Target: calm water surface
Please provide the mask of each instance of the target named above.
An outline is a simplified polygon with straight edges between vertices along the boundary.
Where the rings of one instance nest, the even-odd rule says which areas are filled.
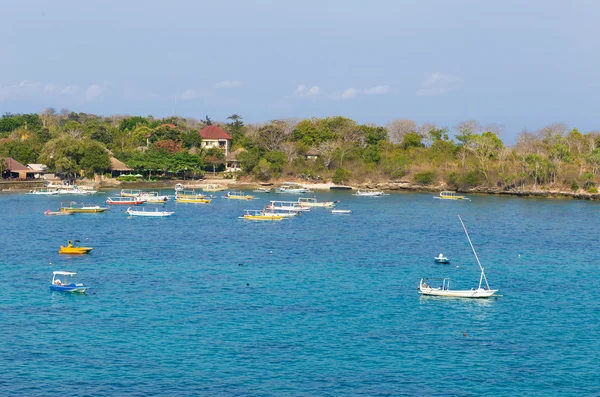
[[[244,208],[260,208],[270,199],[283,199],[284,195],[260,195],[260,200],[244,203],[217,198],[209,205],[167,204],[177,215],[166,219],[128,218],[118,206],[103,214],[78,214],[68,217],[43,216],[45,209],[57,209],[62,198],[0,194],[0,277],[5,283],[0,293],[0,395],[36,396],[71,395],[187,396],[192,395],[282,396],[416,395],[431,396],[587,396],[600,394],[600,309],[600,250],[598,246],[599,203],[476,196],[472,202],[442,202],[427,194],[394,194],[381,198],[352,197],[349,193],[318,193],[319,199],[342,200],[338,207],[354,210],[351,216],[336,216],[317,208],[299,218],[273,223],[251,223],[237,218]],[[472,288],[478,283],[478,268],[456,215],[463,216],[492,286],[504,296],[486,301],[419,297],[416,290],[420,276],[451,276],[457,288]],[[75,271],[90,288],[84,296],[53,292],[48,287],[53,270]],[[58,256],[57,249],[69,239],[79,239],[95,249],[89,256],[77,257]],[[441,252],[452,259],[451,265],[435,265],[432,258]],[[85,201],[103,203],[108,191]]]

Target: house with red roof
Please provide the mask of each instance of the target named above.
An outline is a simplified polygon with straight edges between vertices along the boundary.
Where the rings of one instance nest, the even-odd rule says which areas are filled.
[[[225,151],[225,155],[227,156],[231,148],[232,141],[232,137],[228,134],[222,129],[218,126],[214,125],[211,125],[206,127],[199,131],[199,133],[202,139],[201,147],[207,149],[215,147],[221,149]]]

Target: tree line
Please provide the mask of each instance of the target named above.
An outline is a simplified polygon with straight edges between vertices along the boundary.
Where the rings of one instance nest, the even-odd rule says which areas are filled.
[[[232,148],[241,167],[240,177],[265,181],[280,178],[330,179],[337,183],[350,183],[400,181],[424,185],[438,185],[463,190],[475,187],[502,189],[545,189],[556,188],[596,192],[596,180],[600,162],[600,132],[581,133],[577,128],[569,128],[563,123],[555,123],[534,131],[523,130],[514,146],[507,146],[502,140],[503,127],[497,124],[483,125],[473,120],[464,121],[451,128],[430,123],[419,124],[407,119],[394,120],[386,125],[362,124],[345,117],[275,120],[258,124],[246,124],[241,116],[234,114],[218,125],[232,136]],[[138,172],[146,175],[195,177],[204,173],[224,170],[226,161],[223,150],[216,148],[202,149],[199,131],[214,122],[207,116],[201,120],[177,117],[161,118],[134,116],[99,116],[90,114],[47,109],[38,114],[6,114],[0,118],[0,156],[13,158],[22,163],[44,162],[53,171],[74,176],[82,171],[86,175],[107,173],[111,154]]]

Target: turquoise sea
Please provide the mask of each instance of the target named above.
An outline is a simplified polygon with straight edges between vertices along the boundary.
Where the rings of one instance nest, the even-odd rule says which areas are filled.
[[[209,205],[167,203],[177,214],[167,219],[128,218],[119,206],[106,213],[55,217],[42,215],[70,198],[0,194],[0,278],[5,281],[0,291],[0,395],[37,396],[376,396],[600,396],[600,255],[599,242],[600,203],[594,202],[475,196],[471,202],[442,202],[427,194],[394,194],[380,198],[355,197],[345,192],[316,194],[321,200],[341,200],[337,208],[353,209],[352,216],[335,216],[319,207],[296,219],[254,223],[238,219],[244,208],[260,208],[270,199],[283,199],[284,195],[258,194],[260,201],[236,202],[218,198]],[[462,215],[492,286],[503,296],[487,300],[447,299],[420,297],[416,290],[420,276],[450,276],[458,289],[477,286],[479,270],[456,215]],[[49,291],[52,270],[76,271],[79,279],[91,287],[84,296]],[[95,248],[90,255],[77,257],[58,256],[57,249],[70,238]],[[453,260],[450,265],[435,265],[432,258],[441,252]],[[112,191],[101,193],[84,201],[102,203]]]

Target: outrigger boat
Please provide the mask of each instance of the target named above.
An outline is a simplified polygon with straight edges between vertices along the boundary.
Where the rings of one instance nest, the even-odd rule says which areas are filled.
[[[58,271],[54,271],[52,281],[50,287],[51,290],[55,291],[84,293],[88,287],[82,283],[73,282],[71,278],[77,274],[72,272]],[[63,276],[63,282],[56,276]]]
[[[309,193],[311,191],[299,184],[291,182],[284,182],[281,187],[277,187],[275,190],[275,193],[301,194]]]
[[[65,205],[61,203],[60,211],[66,212],[81,213],[99,213],[108,210],[108,208],[101,207],[95,204],[78,204],[74,202],[70,202]]]
[[[279,215],[271,214],[267,215],[264,211],[260,210],[245,210],[245,214],[239,218],[247,220],[264,221],[279,221],[283,220],[283,216]]]
[[[223,196],[228,199],[245,200],[253,200],[254,198],[255,197],[251,195],[247,195],[240,191],[241,192],[227,192],[226,196]]]
[[[168,195],[159,195],[158,192],[144,192],[138,196],[141,199],[145,200],[147,205],[148,204],[163,204],[170,200]]]
[[[478,287],[470,290],[452,290],[450,287],[450,278],[442,278],[442,285],[438,288],[431,287],[427,282],[429,280],[439,280],[441,279],[423,278],[420,281],[418,289],[420,294],[431,296],[449,297],[472,298],[488,298],[495,294],[499,290],[492,290],[490,287],[482,266],[469,236],[466,228],[460,216],[458,216],[481,271],[479,283]],[[482,286],[484,281],[486,286],[482,287]]]
[[[67,246],[60,246],[58,253],[61,254],[70,254],[72,255],[87,254],[94,249],[90,247],[79,247],[74,245],[74,243],[77,243],[81,241],[79,240],[69,240]]]
[[[58,190],[54,189],[40,188],[31,190],[27,193],[25,194],[32,195],[56,195],[58,194]]]
[[[143,191],[139,190],[134,190],[126,189],[122,189],[120,192],[120,196],[123,197],[130,197],[135,198],[141,195]]]
[[[298,212],[309,212],[310,208],[299,206],[298,202],[290,201],[270,201],[270,204],[266,205],[266,209],[272,210],[276,210]]]
[[[196,193],[194,189],[190,191],[181,191],[177,192],[176,197],[176,203],[201,203],[206,204],[211,202],[212,200],[206,197],[205,195]]]
[[[120,196],[116,197],[109,197],[106,201],[107,204],[112,205],[139,205],[143,204],[147,201],[146,200],[139,197]]]
[[[163,211],[158,211],[156,207],[154,211],[150,210],[140,207],[129,207],[125,212],[131,216],[155,217],[167,217],[175,214],[175,212]]]
[[[302,215],[302,211],[294,211],[284,210],[279,208],[271,209],[267,206],[263,211],[264,215],[271,216],[280,216],[284,218],[291,218]]]
[[[450,262],[450,260],[441,253],[440,252],[439,256],[434,258],[434,260],[436,263],[445,264],[449,264]]]
[[[452,200],[469,200],[470,202],[470,199],[466,197],[461,195],[457,195],[457,193],[453,191],[443,191],[439,193],[439,196],[434,196],[435,199]]]
[[[253,190],[253,192],[262,193],[270,193],[271,191],[271,189],[270,188],[266,188],[262,187],[264,188],[258,188]]]
[[[373,190],[369,190],[363,191],[359,190],[354,194],[352,194],[356,196],[371,197],[378,197],[387,195],[382,191],[379,191],[375,190],[371,189]]]
[[[316,198],[299,198],[298,200],[298,204],[302,207],[322,207],[329,208],[334,207],[337,202],[330,201],[322,202],[318,202]]]
[[[202,189],[203,191],[208,192],[215,192],[222,191],[226,190],[226,187],[224,187],[218,184],[207,184],[207,186]]]

